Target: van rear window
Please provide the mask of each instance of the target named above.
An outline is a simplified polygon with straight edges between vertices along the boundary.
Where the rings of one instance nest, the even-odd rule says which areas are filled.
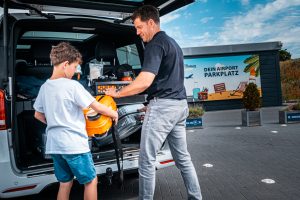
[[[139,56],[137,48],[135,44],[131,44],[131,45],[124,46],[116,49],[117,52],[117,56],[120,64],[127,64],[131,65],[133,69],[140,69],[141,67],[140,59]]]
[[[17,45],[17,49],[26,50],[31,48],[31,45]]]

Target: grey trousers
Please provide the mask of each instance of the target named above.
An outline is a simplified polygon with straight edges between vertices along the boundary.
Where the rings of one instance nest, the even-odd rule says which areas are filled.
[[[152,200],[154,195],[155,185],[155,169],[156,155],[162,146],[163,142],[166,140],[168,141],[173,158],[177,167],[180,171],[184,181],[188,196],[188,199],[192,200],[196,199],[201,200],[202,198],[201,192],[196,172],[189,153],[187,149],[185,122],[189,112],[186,100],[159,99],[155,99],[150,101],[148,106],[143,125],[141,139],[139,161],[139,199],[146,200]]]

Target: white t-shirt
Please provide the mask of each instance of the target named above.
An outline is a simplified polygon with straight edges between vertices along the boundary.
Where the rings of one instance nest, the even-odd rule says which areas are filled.
[[[46,132],[47,136],[46,147],[46,154],[72,154],[85,153],[90,151],[88,143],[88,137],[87,135],[85,121],[82,109],[89,106],[95,99],[90,93],[86,91],[82,85],[76,81],[64,78],[61,78],[52,80],[48,79],[41,87],[33,107],[37,111],[45,114],[47,125]]]

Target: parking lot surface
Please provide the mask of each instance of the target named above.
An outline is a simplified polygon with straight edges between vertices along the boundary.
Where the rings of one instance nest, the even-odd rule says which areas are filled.
[[[278,123],[278,111],[281,107],[271,107],[269,108],[262,108],[262,126],[254,127],[241,127],[241,110],[234,110],[207,112],[204,117],[204,129],[187,130],[188,146],[194,164],[198,174],[204,200],[300,200],[300,124],[294,124],[282,125]],[[155,199],[160,200],[167,199],[165,200],[187,199],[185,188],[179,170],[174,166],[157,171],[156,182]],[[125,176],[124,190],[120,190],[117,185],[109,186],[103,180],[99,185],[99,199],[137,199],[138,195],[138,177],[134,174]],[[16,199],[28,200],[37,199],[56,199],[58,186],[54,185],[43,192],[39,195],[17,198]],[[70,199],[82,199],[83,195],[83,187],[77,184],[74,185]]]

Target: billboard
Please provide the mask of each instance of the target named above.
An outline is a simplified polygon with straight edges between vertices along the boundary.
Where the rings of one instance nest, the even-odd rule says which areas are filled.
[[[248,55],[226,56],[220,57],[198,58],[184,58],[184,70],[185,76],[184,83],[186,88],[187,96],[195,100],[208,101],[219,100],[242,99],[246,86],[250,81],[257,85],[261,95],[260,67],[259,62],[259,55],[255,54],[253,55]]]

